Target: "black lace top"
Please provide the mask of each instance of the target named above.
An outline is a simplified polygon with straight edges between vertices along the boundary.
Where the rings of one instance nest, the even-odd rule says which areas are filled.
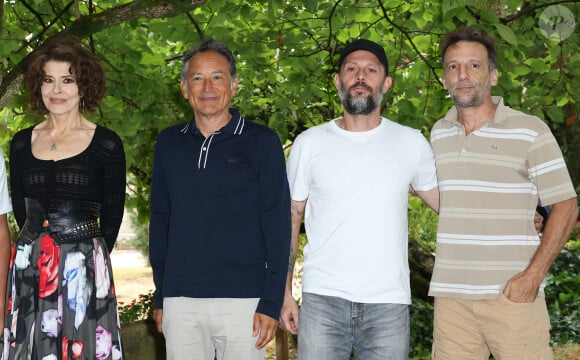
[[[21,229],[26,219],[25,197],[38,199],[46,210],[52,201],[59,200],[86,200],[102,204],[99,220],[102,235],[110,252],[116,240],[122,219],[124,208],[126,177],[125,158],[122,141],[117,134],[101,126],[97,126],[92,140],[88,147],[79,154],[72,157],[56,161],[50,160],[40,160],[34,157],[31,150],[31,141],[32,127],[20,131],[12,139],[10,150],[10,185],[14,216]]]

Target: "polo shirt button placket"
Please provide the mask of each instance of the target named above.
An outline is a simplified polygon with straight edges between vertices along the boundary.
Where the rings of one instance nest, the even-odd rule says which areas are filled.
[[[465,155],[466,151],[466,147],[467,137],[465,136],[460,136],[459,139],[459,143],[458,160],[461,160]]]
[[[465,144],[467,141],[467,137],[465,134],[465,128],[462,126],[457,126],[456,124],[456,128],[458,132],[457,138],[458,140],[458,146],[457,159],[460,161],[465,154],[466,150]]]

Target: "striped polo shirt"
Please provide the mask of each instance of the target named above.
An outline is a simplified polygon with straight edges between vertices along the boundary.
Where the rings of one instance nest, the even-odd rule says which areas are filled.
[[[494,119],[466,136],[464,128],[457,120],[457,111],[454,106],[446,116],[435,124],[431,132],[431,143],[435,154],[440,193],[440,210],[438,227],[436,259],[429,292],[430,296],[453,297],[467,299],[488,299],[497,297],[510,278],[527,267],[540,242],[533,221],[538,198],[544,206],[577,197],[558,144],[546,124],[536,117],[528,115],[505,106],[501,97],[493,97],[493,102],[497,104]],[[539,290],[543,294],[543,284]]]

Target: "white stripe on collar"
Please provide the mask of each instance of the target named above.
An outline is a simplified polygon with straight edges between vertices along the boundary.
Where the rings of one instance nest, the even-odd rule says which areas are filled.
[[[234,130],[234,135],[241,135],[243,131],[245,124],[245,120],[241,115],[236,126]],[[186,134],[189,130],[191,122],[191,120],[189,123],[188,121],[180,131],[182,133]],[[217,131],[213,134],[221,133],[221,131]]]
[[[188,132],[190,126],[191,120],[189,123],[188,121],[185,125],[180,131],[181,132],[185,134]]]
[[[245,119],[240,115],[240,117],[237,124],[235,129],[234,132],[235,135],[240,135],[242,134],[245,123]]]

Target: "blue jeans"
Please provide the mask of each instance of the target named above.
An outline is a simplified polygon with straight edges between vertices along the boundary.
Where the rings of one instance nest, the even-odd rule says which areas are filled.
[[[402,304],[390,304],[356,303],[337,297],[325,296],[309,293],[303,293],[302,304],[300,310],[298,340],[298,360],[348,360],[354,347],[356,360],[407,360],[409,348],[409,314],[408,305]]]

